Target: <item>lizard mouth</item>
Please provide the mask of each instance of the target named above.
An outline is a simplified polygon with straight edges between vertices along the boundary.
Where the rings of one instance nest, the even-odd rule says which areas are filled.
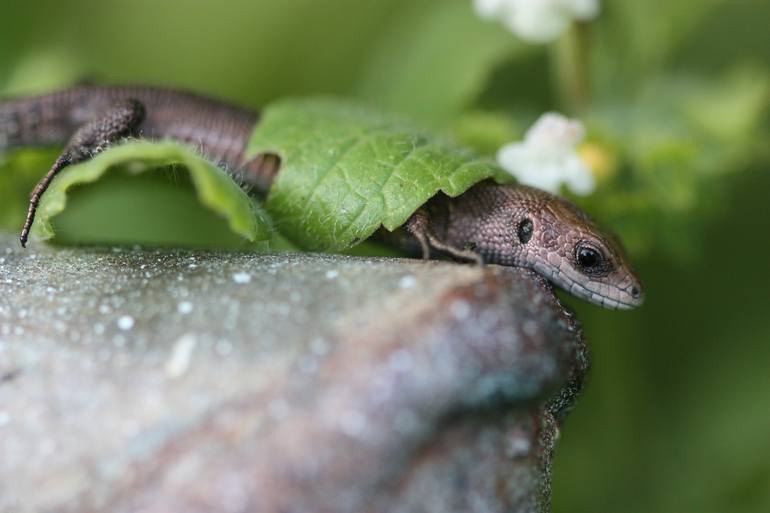
[[[644,300],[644,296],[641,290],[641,286],[632,279],[624,280],[624,284],[629,283],[625,287],[609,285],[604,283],[596,283],[597,288],[603,289],[601,293],[596,290],[592,290],[585,284],[568,276],[562,271],[536,262],[533,269],[560,288],[579,298],[602,307],[615,310],[629,310],[640,306]]]

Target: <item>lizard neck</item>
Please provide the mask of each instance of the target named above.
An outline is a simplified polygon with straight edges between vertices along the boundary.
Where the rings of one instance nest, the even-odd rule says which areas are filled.
[[[443,211],[439,211],[438,223],[442,228],[442,238],[449,244],[455,247],[470,249],[482,256],[485,262],[506,265],[517,265],[514,253],[510,251],[513,234],[508,215],[512,205],[507,189],[489,180],[479,183],[458,197],[444,199],[445,206]],[[431,227],[435,218],[431,216]]]

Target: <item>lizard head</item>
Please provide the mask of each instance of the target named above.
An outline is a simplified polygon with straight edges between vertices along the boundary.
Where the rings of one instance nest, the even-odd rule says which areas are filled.
[[[642,284],[632,269],[619,242],[602,230],[597,225],[587,214],[570,203],[546,192],[517,184],[516,186],[502,186],[514,207],[505,214],[511,224],[507,232],[512,241],[508,260],[519,266],[531,268],[571,294],[598,305],[613,309],[630,309],[642,304],[644,297]]]

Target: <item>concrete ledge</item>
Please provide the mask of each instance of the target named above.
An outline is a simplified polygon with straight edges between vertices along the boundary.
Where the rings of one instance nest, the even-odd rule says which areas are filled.
[[[264,255],[182,251],[58,249],[40,245],[29,251],[17,249],[14,236],[0,236],[0,511],[17,512],[419,512],[528,511],[549,509],[549,467],[558,421],[573,402],[588,363],[578,326],[542,279],[525,270],[396,259],[360,258],[312,254]]]

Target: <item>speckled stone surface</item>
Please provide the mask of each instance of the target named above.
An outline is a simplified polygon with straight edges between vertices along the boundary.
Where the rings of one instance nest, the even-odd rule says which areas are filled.
[[[549,508],[549,469],[558,418],[571,405],[586,367],[580,330],[543,281],[528,271],[433,262],[304,254],[274,255],[122,249],[58,249],[39,244],[21,251],[13,235],[0,235],[0,511],[5,512],[498,512],[545,510]]]

